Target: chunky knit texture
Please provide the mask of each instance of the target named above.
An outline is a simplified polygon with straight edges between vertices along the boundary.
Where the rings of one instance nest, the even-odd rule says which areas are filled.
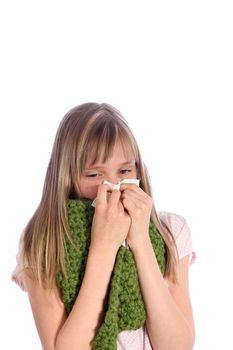
[[[99,329],[97,334],[92,343],[93,350],[113,350],[117,349],[117,337],[120,332],[124,330],[134,330],[142,327],[146,319],[146,312],[140,288],[135,262],[131,250],[121,246],[118,251],[113,272],[111,277],[107,304],[103,322]],[[63,299],[67,312],[70,313],[81,285],[84,274],[91,237],[91,229],[94,210],[89,200],[68,200],[68,219],[73,239],[73,243],[66,239],[65,244],[65,265],[67,273],[67,278],[59,271],[57,275],[57,284],[62,293]],[[155,252],[156,258],[163,274],[165,269],[166,251],[164,242],[155,225],[151,223],[149,229],[150,238]]]

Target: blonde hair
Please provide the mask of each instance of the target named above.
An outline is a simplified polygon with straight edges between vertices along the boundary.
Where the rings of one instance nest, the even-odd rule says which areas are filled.
[[[79,198],[79,180],[86,164],[87,157],[91,155],[93,163],[101,158],[104,162],[110,156],[115,144],[116,140],[120,140],[126,152],[130,152],[135,158],[140,186],[145,192],[152,196],[148,172],[142,160],[137,143],[127,123],[118,110],[108,104],[85,103],[70,110],[63,118],[57,132],[46,174],[41,201],[37,209],[27,225],[24,232],[21,259],[21,267],[29,266],[33,268],[35,276],[41,284],[45,283],[46,287],[52,288],[56,282],[56,274],[59,267],[65,275],[64,256],[64,240],[65,234],[72,242],[66,212],[67,201],[70,198]],[[171,231],[159,218],[155,208],[153,206],[151,218],[163,237],[166,244],[166,263],[165,276],[176,282],[178,277],[178,256],[175,241]]]

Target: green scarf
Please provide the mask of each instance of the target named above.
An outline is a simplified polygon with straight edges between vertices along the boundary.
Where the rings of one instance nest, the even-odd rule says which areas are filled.
[[[110,282],[110,286],[106,310],[103,322],[99,329],[97,334],[92,343],[93,350],[113,350],[117,349],[117,337],[120,332],[124,330],[135,330],[142,327],[146,319],[146,312],[140,288],[136,266],[131,250],[121,246],[118,251]],[[59,271],[57,275],[57,284],[62,293],[63,299],[67,312],[70,312],[74,304],[81,285],[84,274],[91,237],[91,228],[94,210],[89,200],[68,200],[68,219],[73,238],[73,245],[67,238],[65,242],[65,266],[67,273],[67,278]],[[165,268],[166,252],[165,244],[155,225],[151,223],[149,229],[150,237],[161,272],[164,273]]]

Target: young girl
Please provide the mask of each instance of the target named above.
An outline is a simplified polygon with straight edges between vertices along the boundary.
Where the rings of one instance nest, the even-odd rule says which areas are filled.
[[[157,213],[154,206],[147,172],[134,137],[125,120],[117,110],[108,104],[87,103],[76,107],[69,111],[63,119],[58,129],[46,175],[41,202],[25,229],[20,244],[17,267],[13,274],[13,278],[23,289],[27,291],[39,336],[44,350],[130,349],[135,350],[192,350],[194,345],[194,325],[188,285],[188,270],[192,255],[192,248],[189,228],[183,217],[175,214],[164,212]],[[136,178],[140,180],[139,187],[135,182]],[[95,198],[95,208],[91,205]]]

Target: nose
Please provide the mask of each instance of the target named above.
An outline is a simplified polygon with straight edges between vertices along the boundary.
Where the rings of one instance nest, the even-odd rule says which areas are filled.
[[[105,180],[115,185],[116,183],[117,185],[120,181],[120,178],[118,176],[114,175],[109,175],[105,177]]]

